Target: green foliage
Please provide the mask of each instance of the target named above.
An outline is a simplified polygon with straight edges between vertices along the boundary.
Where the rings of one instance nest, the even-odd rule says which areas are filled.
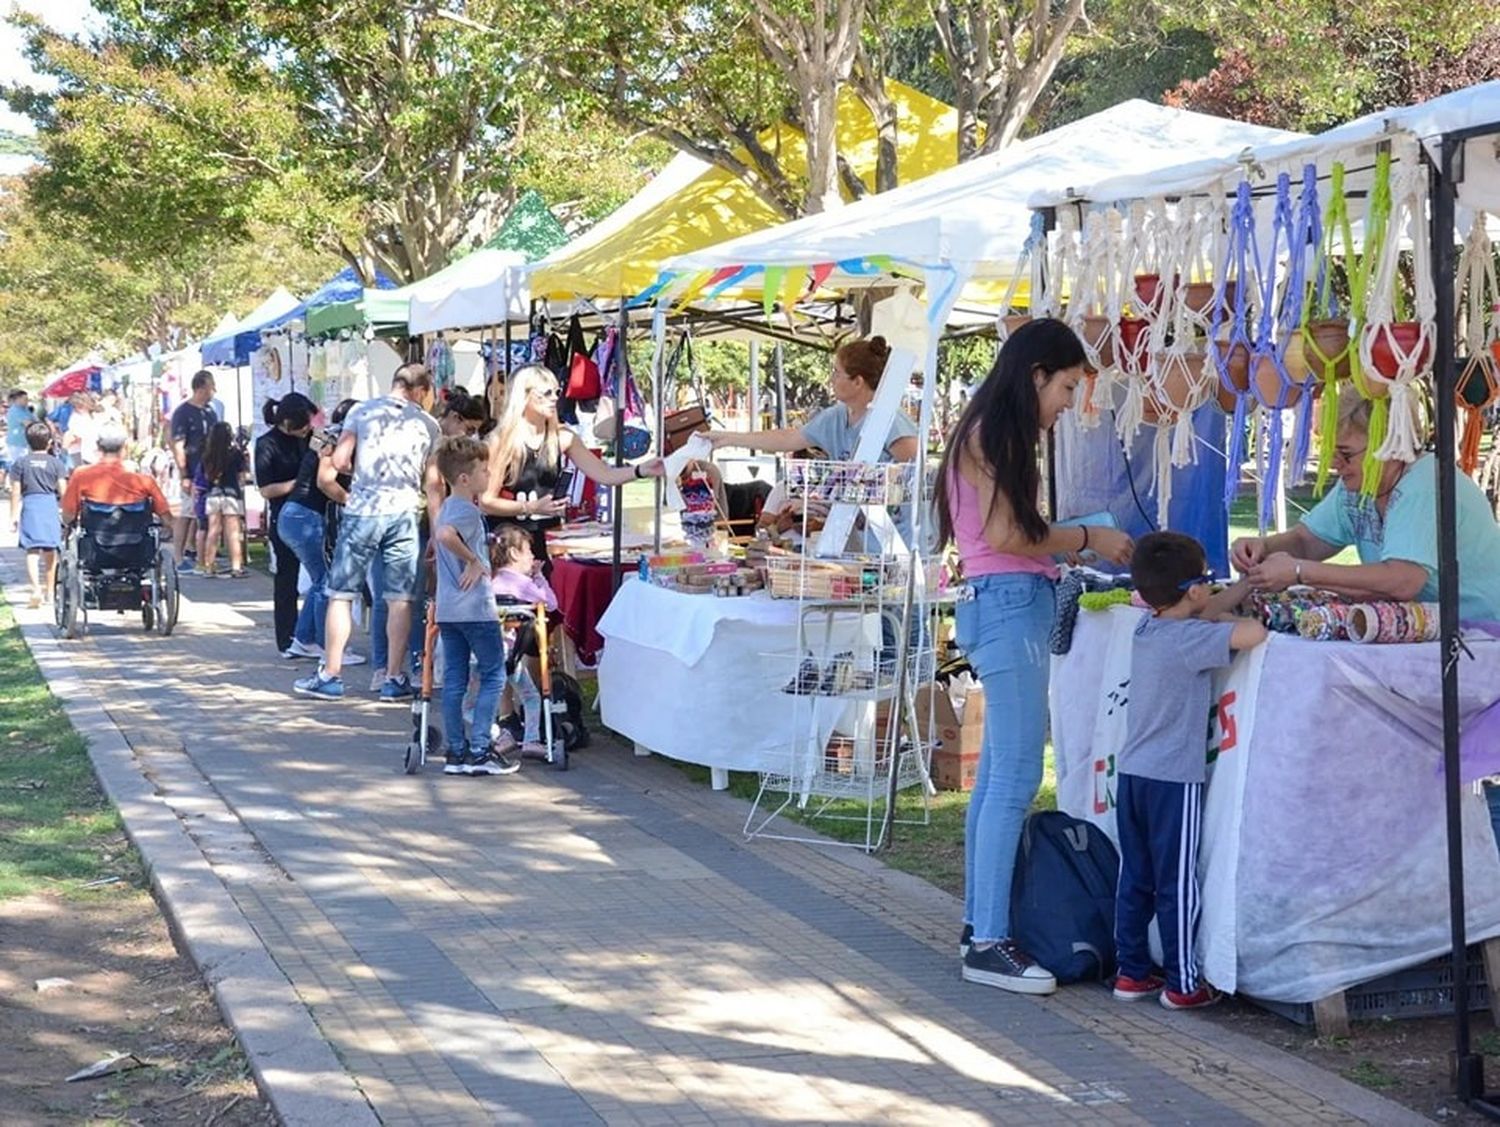
[[[1424,72],[1463,54],[1481,37],[1500,28],[1493,0],[1439,0],[1418,6],[1398,0],[1366,0],[1358,4],[1334,6],[1319,0],[1281,0],[1274,4],[1253,4],[1240,0],[1211,0],[1189,4],[1170,0],[1178,20],[1214,36],[1228,71],[1187,105],[1208,110],[1243,106],[1270,123],[1313,131],[1324,129],[1365,112],[1431,95],[1424,82]]]

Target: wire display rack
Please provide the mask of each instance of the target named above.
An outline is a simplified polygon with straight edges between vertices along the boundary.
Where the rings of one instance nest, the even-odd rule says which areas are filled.
[[[767,560],[767,587],[773,597],[798,599],[800,606],[791,648],[764,657],[784,669],[783,692],[797,699],[784,769],[764,771],[744,828],[745,836],[857,847],[871,852],[882,846],[888,823],[928,825],[933,787],[930,779],[931,719],[920,724],[915,702],[915,688],[933,677],[932,625],[925,621],[916,556],[912,552],[879,544],[872,550],[833,557],[773,556]],[[786,488],[793,501],[855,505],[865,511],[901,505],[911,497],[912,466],[794,460],[787,462]],[[799,825],[821,821],[863,824],[864,833],[847,840],[796,832]],[[919,791],[916,813],[887,818],[894,797],[915,788]],[[829,712],[842,704],[832,737],[827,735]],[[849,646],[851,619],[860,643]],[[811,532],[804,505],[804,542]],[[780,817],[795,808],[798,820]]]

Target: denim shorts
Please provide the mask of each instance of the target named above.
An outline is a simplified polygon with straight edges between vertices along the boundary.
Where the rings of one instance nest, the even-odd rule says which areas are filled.
[[[385,590],[376,594],[387,602],[406,602],[415,598],[419,571],[418,516],[412,512],[373,515],[351,514],[346,511],[342,516],[334,556],[328,577],[327,590],[330,598],[351,600],[357,597],[363,587],[366,573],[371,563],[378,555],[383,563]]]

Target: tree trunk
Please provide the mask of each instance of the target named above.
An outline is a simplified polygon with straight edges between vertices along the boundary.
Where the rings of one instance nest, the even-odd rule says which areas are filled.
[[[897,186],[899,179],[899,122],[898,109],[886,86],[884,50],[878,46],[868,49],[862,46],[857,55],[852,75],[853,86],[873,117],[877,139],[877,161],[875,173],[875,192],[885,192]]]

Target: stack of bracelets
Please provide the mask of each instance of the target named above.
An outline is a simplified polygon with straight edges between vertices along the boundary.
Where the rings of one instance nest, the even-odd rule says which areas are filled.
[[[1306,639],[1324,641],[1348,640],[1363,643],[1410,643],[1432,641],[1438,637],[1438,618],[1436,604],[1386,601],[1351,604],[1327,592],[1300,590],[1294,593],[1252,595],[1251,604],[1255,614],[1274,632],[1297,634]]]

